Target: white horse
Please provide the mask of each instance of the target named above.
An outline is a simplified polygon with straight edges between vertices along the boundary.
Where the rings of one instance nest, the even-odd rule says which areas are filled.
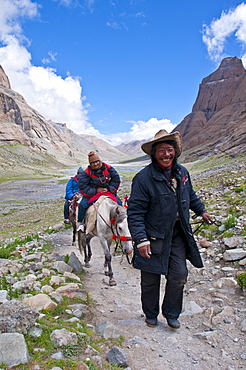
[[[86,232],[78,231],[78,242],[81,255],[84,250],[84,257],[85,267],[91,267],[89,262],[92,255],[90,243],[91,239],[95,236],[99,237],[101,245],[104,251],[105,259],[104,268],[105,266],[105,275],[109,276],[109,285],[111,286],[116,285],[116,281],[113,278],[113,273],[112,269],[110,247],[113,240],[116,240],[121,247],[123,254],[130,255],[133,249],[131,236],[128,228],[126,208],[117,204],[117,203],[110,198],[102,195],[97,202],[90,206],[87,212],[85,220],[86,228]],[[90,224],[92,216],[89,216],[90,211],[92,214],[94,210],[95,221]]]

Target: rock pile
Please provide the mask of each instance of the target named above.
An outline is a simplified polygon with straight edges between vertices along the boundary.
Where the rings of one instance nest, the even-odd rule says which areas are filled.
[[[81,319],[91,315],[87,292],[83,288],[80,272],[84,269],[75,253],[71,253],[67,264],[64,260],[64,256],[55,253],[46,255],[41,251],[46,240],[42,242],[35,241],[27,243],[21,248],[17,248],[13,255],[19,254],[19,259],[0,259],[0,363],[4,363],[9,367],[25,364],[32,360],[28,350],[24,335],[28,334],[33,338],[40,338],[45,329],[45,325],[40,323],[47,313],[52,311],[63,304],[66,298],[70,302],[62,312],[70,326],[70,330],[64,328],[51,330],[50,341],[54,347],[54,351],[50,353],[50,358],[57,359],[65,359],[62,350],[72,347],[77,348],[81,339],[88,337],[81,324]],[[88,345],[81,353],[82,361],[77,363],[77,369],[88,369],[87,365],[83,362],[90,359],[101,366],[105,360],[100,356],[99,352]],[[46,351],[37,344],[34,351]],[[111,362],[113,353],[108,355]],[[14,294],[19,299],[11,298]],[[35,369],[42,369],[37,364]],[[92,331],[93,326],[88,324]]]

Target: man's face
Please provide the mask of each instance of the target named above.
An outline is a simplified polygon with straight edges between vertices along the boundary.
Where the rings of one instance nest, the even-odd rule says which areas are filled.
[[[175,157],[175,151],[174,146],[167,143],[161,143],[156,145],[156,151],[154,156],[161,166],[168,168],[172,163]]]
[[[90,165],[91,166],[93,170],[97,170],[98,169],[102,166],[102,162],[99,160],[98,160],[91,162]]]

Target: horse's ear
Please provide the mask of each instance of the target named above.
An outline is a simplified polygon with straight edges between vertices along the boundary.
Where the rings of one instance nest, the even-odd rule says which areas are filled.
[[[111,208],[110,211],[110,219],[115,218],[116,218],[117,213],[118,214],[117,210],[118,206],[115,206]]]

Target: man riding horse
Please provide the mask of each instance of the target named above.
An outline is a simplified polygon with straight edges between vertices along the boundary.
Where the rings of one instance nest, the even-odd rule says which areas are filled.
[[[76,175],[70,178],[66,186],[66,191],[65,198],[66,200],[64,204],[64,222],[65,224],[69,224],[70,223],[69,214],[69,201],[70,201],[74,198],[75,194],[79,192],[78,187],[78,179],[80,175],[83,171],[83,167],[79,167]]]
[[[101,195],[106,195],[112,199],[120,205],[122,205],[121,201],[117,196],[117,191],[120,185],[120,177],[116,170],[111,166],[101,161],[98,155],[92,150],[88,155],[89,166],[83,171],[79,178],[78,184],[78,188],[83,197],[80,203],[78,213],[78,231],[85,232],[85,226],[83,221],[87,210],[90,204],[94,203]]]

